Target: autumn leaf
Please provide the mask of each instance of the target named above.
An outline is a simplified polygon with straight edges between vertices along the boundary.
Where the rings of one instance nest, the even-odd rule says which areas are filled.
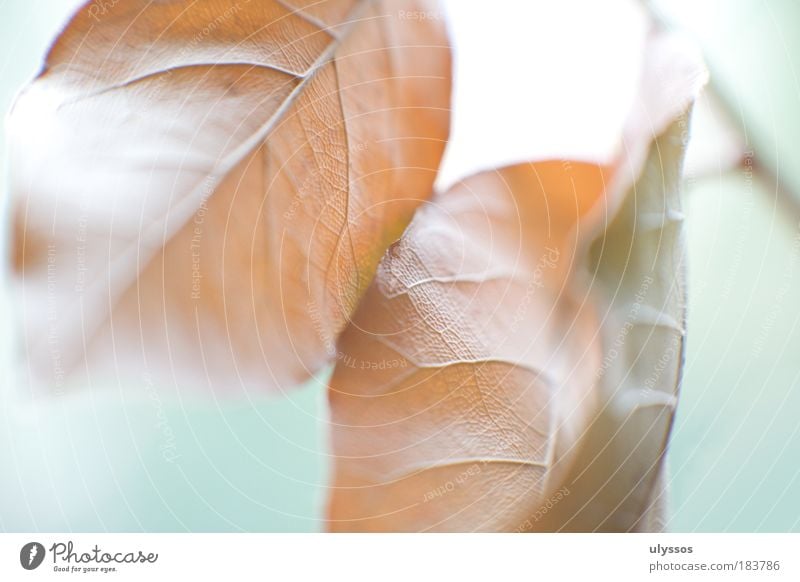
[[[682,247],[677,196],[688,107],[705,79],[701,65],[676,39],[655,33],[647,44],[640,92],[632,108],[617,159],[609,165],[554,160],[509,166],[465,179],[421,209],[399,242],[387,251],[372,285],[340,341],[339,357],[330,386],[335,464],[329,512],[331,530],[436,531],[625,530],[656,526],[642,523],[657,499],[660,464],[677,393],[683,333]],[[616,346],[618,329],[628,329],[628,338]]]
[[[418,213],[401,241],[387,252],[373,285],[341,341],[340,354],[330,388],[336,469],[331,510],[332,528],[339,530],[501,530],[529,515],[559,482],[554,464],[567,455],[597,406],[591,376],[601,360],[596,315],[582,305],[566,286],[575,244],[574,216],[603,189],[604,173],[592,165],[552,163],[511,167],[464,180]],[[552,223],[544,209],[557,188],[564,208],[553,207]]]
[[[67,373],[126,369],[157,374],[183,386],[284,388],[307,378],[334,356],[334,342],[364,292],[386,247],[404,230],[414,209],[430,191],[449,131],[450,51],[441,21],[406,16],[437,11],[433,2],[388,0],[156,2],[85,3],[57,39],[38,78],[20,96],[11,119],[14,256],[26,342],[33,369],[51,384],[60,384]]]

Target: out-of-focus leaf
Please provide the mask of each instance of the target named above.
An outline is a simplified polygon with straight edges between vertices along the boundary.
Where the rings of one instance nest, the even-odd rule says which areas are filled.
[[[681,349],[683,298],[679,209],[676,200],[686,125],[684,114],[705,78],[698,60],[673,39],[654,35],[647,42],[640,92],[631,110],[619,157],[609,168],[588,163],[551,161],[513,166],[465,179],[419,212],[399,243],[389,249],[354,319],[342,337],[330,390],[335,468],[329,517],[334,530],[615,530],[635,528],[657,498],[656,479],[676,397]],[[650,281],[645,299],[639,299],[642,279]],[[620,326],[627,334],[621,347],[615,344]]]
[[[88,3],[78,12],[54,44],[40,77],[21,95],[11,119],[12,177],[16,223],[14,245],[26,339],[33,368],[52,384],[71,369],[95,364],[162,372],[182,385],[285,387],[305,379],[333,355],[333,343],[365,289],[386,246],[402,232],[422,196],[430,190],[449,129],[450,56],[441,21],[406,16],[436,12],[432,2],[387,0],[159,2],[138,2]]]

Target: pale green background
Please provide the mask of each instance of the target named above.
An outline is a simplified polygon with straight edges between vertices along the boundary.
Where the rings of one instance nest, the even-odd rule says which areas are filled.
[[[743,170],[698,181],[687,193],[689,237],[689,333],[684,385],[669,456],[673,487],[673,516],[668,527],[678,531],[800,531],[800,247],[800,200],[778,192],[773,184],[757,180],[750,186]],[[800,192],[800,3],[793,1],[664,0],[657,3],[702,44],[717,87],[724,93],[758,160],[777,169],[780,178],[796,194]]]
[[[59,397],[33,407],[20,402],[10,353],[11,326],[3,325],[0,419],[0,530],[238,531],[318,531],[328,467],[324,446],[324,391],[321,385],[309,385],[290,398],[240,402],[153,399],[120,386],[95,387],[88,395]],[[669,528],[676,531],[800,531],[800,256],[792,244],[800,235],[800,206],[779,202],[771,183],[747,182],[741,170],[696,180],[687,193],[690,301],[688,347],[684,387],[669,454],[672,506]],[[670,13],[702,41],[719,86],[730,96],[746,127],[749,141],[765,161],[780,168],[781,178],[800,192],[800,85],[800,67],[793,59],[800,58],[800,5],[796,1],[670,1]],[[46,45],[75,0],[0,0],[0,109],[7,111],[18,88],[34,75]],[[160,453],[166,440],[164,418],[180,458],[170,464]],[[4,297],[0,321],[8,321],[8,299]]]

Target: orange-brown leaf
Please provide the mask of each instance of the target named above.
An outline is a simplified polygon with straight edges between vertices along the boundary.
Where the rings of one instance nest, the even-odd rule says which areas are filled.
[[[96,364],[159,372],[193,387],[253,386],[279,388],[304,380],[333,356],[333,343],[369,283],[384,249],[399,235],[430,188],[447,138],[450,82],[449,48],[441,21],[402,18],[405,10],[434,10],[428,0],[386,0],[149,2],[137,1],[84,5],[54,44],[41,75],[20,98],[13,115],[12,162],[15,215],[15,267],[21,283],[25,332],[33,367],[52,383],[67,370]]]
[[[592,164],[548,162],[515,166],[478,175],[457,185],[420,210],[401,241],[389,250],[362,305],[340,343],[340,355],[330,388],[336,469],[329,517],[334,530],[496,530],[519,527],[558,486],[580,435],[596,410],[593,375],[600,362],[598,324],[592,306],[582,305],[570,288],[568,276],[574,266],[578,218],[604,193],[605,172]]]
[[[631,110],[618,157],[609,167],[587,163],[550,161],[516,165],[467,178],[420,210],[399,243],[389,249],[363,302],[341,340],[339,359],[330,384],[335,462],[329,517],[333,530],[443,530],[447,531],[626,530],[658,526],[650,507],[659,505],[662,456],[677,395],[683,330],[682,240],[678,193],[686,130],[685,114],[705,77],[700,62],[669,35],[653,34],[647,44],[640,90]],[[620,328],[631,335],[617,345]]]

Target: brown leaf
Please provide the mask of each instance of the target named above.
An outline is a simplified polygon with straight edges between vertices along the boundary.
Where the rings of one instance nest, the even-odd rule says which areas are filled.
[[[658,35],[649,42],[641,93],[632,110],[621,154],[612,166],[554,161],[517,165],[467,178],[420,210],[399,243],[387,251],[374,282],[340,342],[339,360],[330,383],[335,463],[329,518],[333,530],[400,530],[491,531],[632,529],[650,504],[677,388],[679,354],[667,359],[659,379],[644,393],[645,372],[663,356],[662,348],[682,335],[680,315],[683,306],[679,257],[682,251],[674,206],[684,140],[675,138],[676,118],[686,109],[703,80],[702,67]],[[613,347],[617,311],[637,302],[635,280],[652,275],[652,289],[625,353],[604,370],[607,349]]]
[[[498,530],[521,524],[558,486],[576,441],[594,413],[593,375],[600,362],[598,326],[592,309],[580,304],[567,285],[577,243],[576,219],[604,193],[604,171],[590,164],[548,162],[515,166],[469,178],[421,209],[400,242],[389,250],[362,305],[340,343],[340,358],[330,384],[334,449],[337,459],[330,519],[334,530]]]
[[[449,48],[441,21],[406,17],[414,11],[435,13],[435,5],[425,0],[393,0],[137,2],[88,3],[78,12],[52,47],[43,72],[17,102],[12,120],[12,164],[15,205],[15,267],[20,280],[26,340],[34,368],[57,385],[67,370],[96,364],[167,373],[182,385],[285,387],[305,379],[334,355],[334,342],[371,279],[383,251],[400,234],[433,181],[447,137],[450,82]]]

